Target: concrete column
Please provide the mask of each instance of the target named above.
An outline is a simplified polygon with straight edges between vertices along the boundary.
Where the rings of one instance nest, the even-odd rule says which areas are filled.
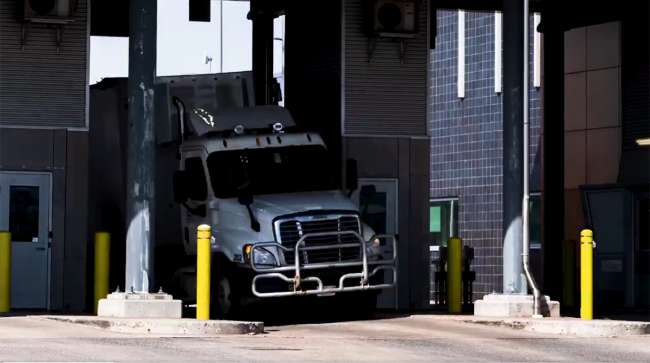
[[[503,236],[504,240],[503,249],[503,294],[527,294],[526,281],[522,269],[522,214],[523,182],[523,67],[524,44],[523,40],[524,24],[524,11],[523,0],[503,0],[503,7]]]
[[[271,103],[271,82],[273,79],[273,42],[274,28],[273,26],[274,16],[268,0],[251,0],[249,19],[252,20],[252,40],[253,74],[255,86],[256,103],[259,105],[266,105]]]
[[[549,4],[542,15],[544,57],[543,62],[544,71],[543,88],[543,159],[542,166],[543,170],[542,217],[543,222],[544,288],[545,292],[551,296],[562,296],[562,270],[558,263],[562,256],[562,242],[564,238],[564,34],[562,17],[566,16],[561,4]]]
[[[126,204],[127,220],[125,289],[140,292],[151,292],[153,282],[154,210],[155,140],[154,117],[154,83],[156,75],[156,34],[157,0],[130,0],[129,78],[128,87],[129,93],[127,145],[127,178],[126,185],[127,191]]]

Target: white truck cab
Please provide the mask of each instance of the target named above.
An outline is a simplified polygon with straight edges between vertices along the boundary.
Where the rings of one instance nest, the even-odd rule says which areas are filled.
[[[196,255],[196,230],[200,224],[212,226],[212,241],[214,280],[213,299],[219,314],[229,314],[248,297],[256,299],[312,295],[329,295],[366,291],[376,297],[377,290],[393,288],[397,279],[395,238],[388,235],[376,235],[360,218],[359,211],[346,192],[341,190],[334,162],[321,137],[315,133],[298,131],[287,109],[276,106],[247,107],[212,113],[200,107],[186,106],[183,100],[175,98],[182,138],[178,147],[180,164],[174,175],[174,200],[180,204],[184,248],[188,255]],[[185,271],[184,276],[192,276],[182,283],[189,301],[193,298],[192,274]],[[380,249],[387,246],[393,250],[393,259],[382,259]],[[356,182],[356,175],[348,175],[349,184]],[[390,274],[393,279],[384,279],[384,273]]]

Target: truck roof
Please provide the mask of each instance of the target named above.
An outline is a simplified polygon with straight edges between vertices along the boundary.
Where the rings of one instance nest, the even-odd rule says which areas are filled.
[[[186,152],[196,150],[203,150],[207,153],[232,150],[255,149],[277,148],[291,146],[318,145],[326,147],[321,137],[316,133],[304,132],[298,133],[274,133],[250,135],[214,136],[193,139],[183,142],[180,148],[181,152]]]

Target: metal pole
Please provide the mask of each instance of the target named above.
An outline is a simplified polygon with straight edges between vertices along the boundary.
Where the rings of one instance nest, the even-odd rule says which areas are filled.
[[[581,295],[580,316],[582,320],[593,320],[593,251],[594,247],[593,234],[593,230],[585,229],[580,232],[580,247],[581,269]]]
[[[503,294],[525,294],[527,290],[525,278],[522,272],[522,211],[521,204],[523,196],[523,139],[523,80],[523,60],[522,62],[524,24],[523,20],[524,8],[522,0],[503,0],[503,65],[504,69],[503,80],[503,236],[504,240],[503,249]]]
[[[447,249],[447,302],[449,314],[460,314],[462,311],[462,240],[456,236],[449,239]]]
[[[533,291],[533,317],[541,317],[539,305],[540,292],[530,270],[529,261],[529,247],[530,243],[529,234],[529,201],[530,197],[529,184],[529,93],[529,53],[529,11],[528,0],[523,0],[523,70],[522,74],[523,80],[523,105],[522,109],[523,117],[523,183],[522,216],[523,223],[522,234],[522,255],[523,269],[527,280]]]
[[[220,3],[220,73],[223,73],[223,0],[221,0]]]
[[[94,302],[93,306],[95,315],[97,314],[98,304],[99,300],[106,298],[109,292],[110,259],[110,234],[107,232],[96,232],[95,235],[94,245],[95,249],[94,260]]]
[[[11,273],[12,267],[11,260],[12,254],[11,249],[12,245],[10,232],[0,231],[0,313],[8,313],[11,309]]]
[[[127,196],[126,201],[127,219],[125,287],[127,291],[150,292],[153,281],[153,235],[155,208],[154,202],[155,148],[154,105],[154,83],[156,75],[156,34],[157,0],[130,0],[129,74],[129,102],[128,113],[129,121],[127,137]]]
[[[210,308],[211,300],[210,298],[211,286],[211,226],[203,224],[197,228],[197,266],[196,305],[196,320],[210,320]]]

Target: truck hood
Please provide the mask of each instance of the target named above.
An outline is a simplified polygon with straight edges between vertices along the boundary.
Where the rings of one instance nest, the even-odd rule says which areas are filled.
[[[254,197],[254,201],[251,206],[254,213],[261,223],[270,222],[276,217],[288,214],[319,210],[357,211],[356,205],[340,191],[322,191],[318,192],[292,193],[265,195],[259,195]],[[220,204],[221,210],[227,213],[231,213],[248,217],[246,208],[239,203],[236,198],[223,200]]]
[[[325,192],[316,192],[266,195],[256,196],[252,207],[261,214],[265,214],[274,218],[280,215],[318,210],[358,210],[353,202],[340,191],[327,191]]]

